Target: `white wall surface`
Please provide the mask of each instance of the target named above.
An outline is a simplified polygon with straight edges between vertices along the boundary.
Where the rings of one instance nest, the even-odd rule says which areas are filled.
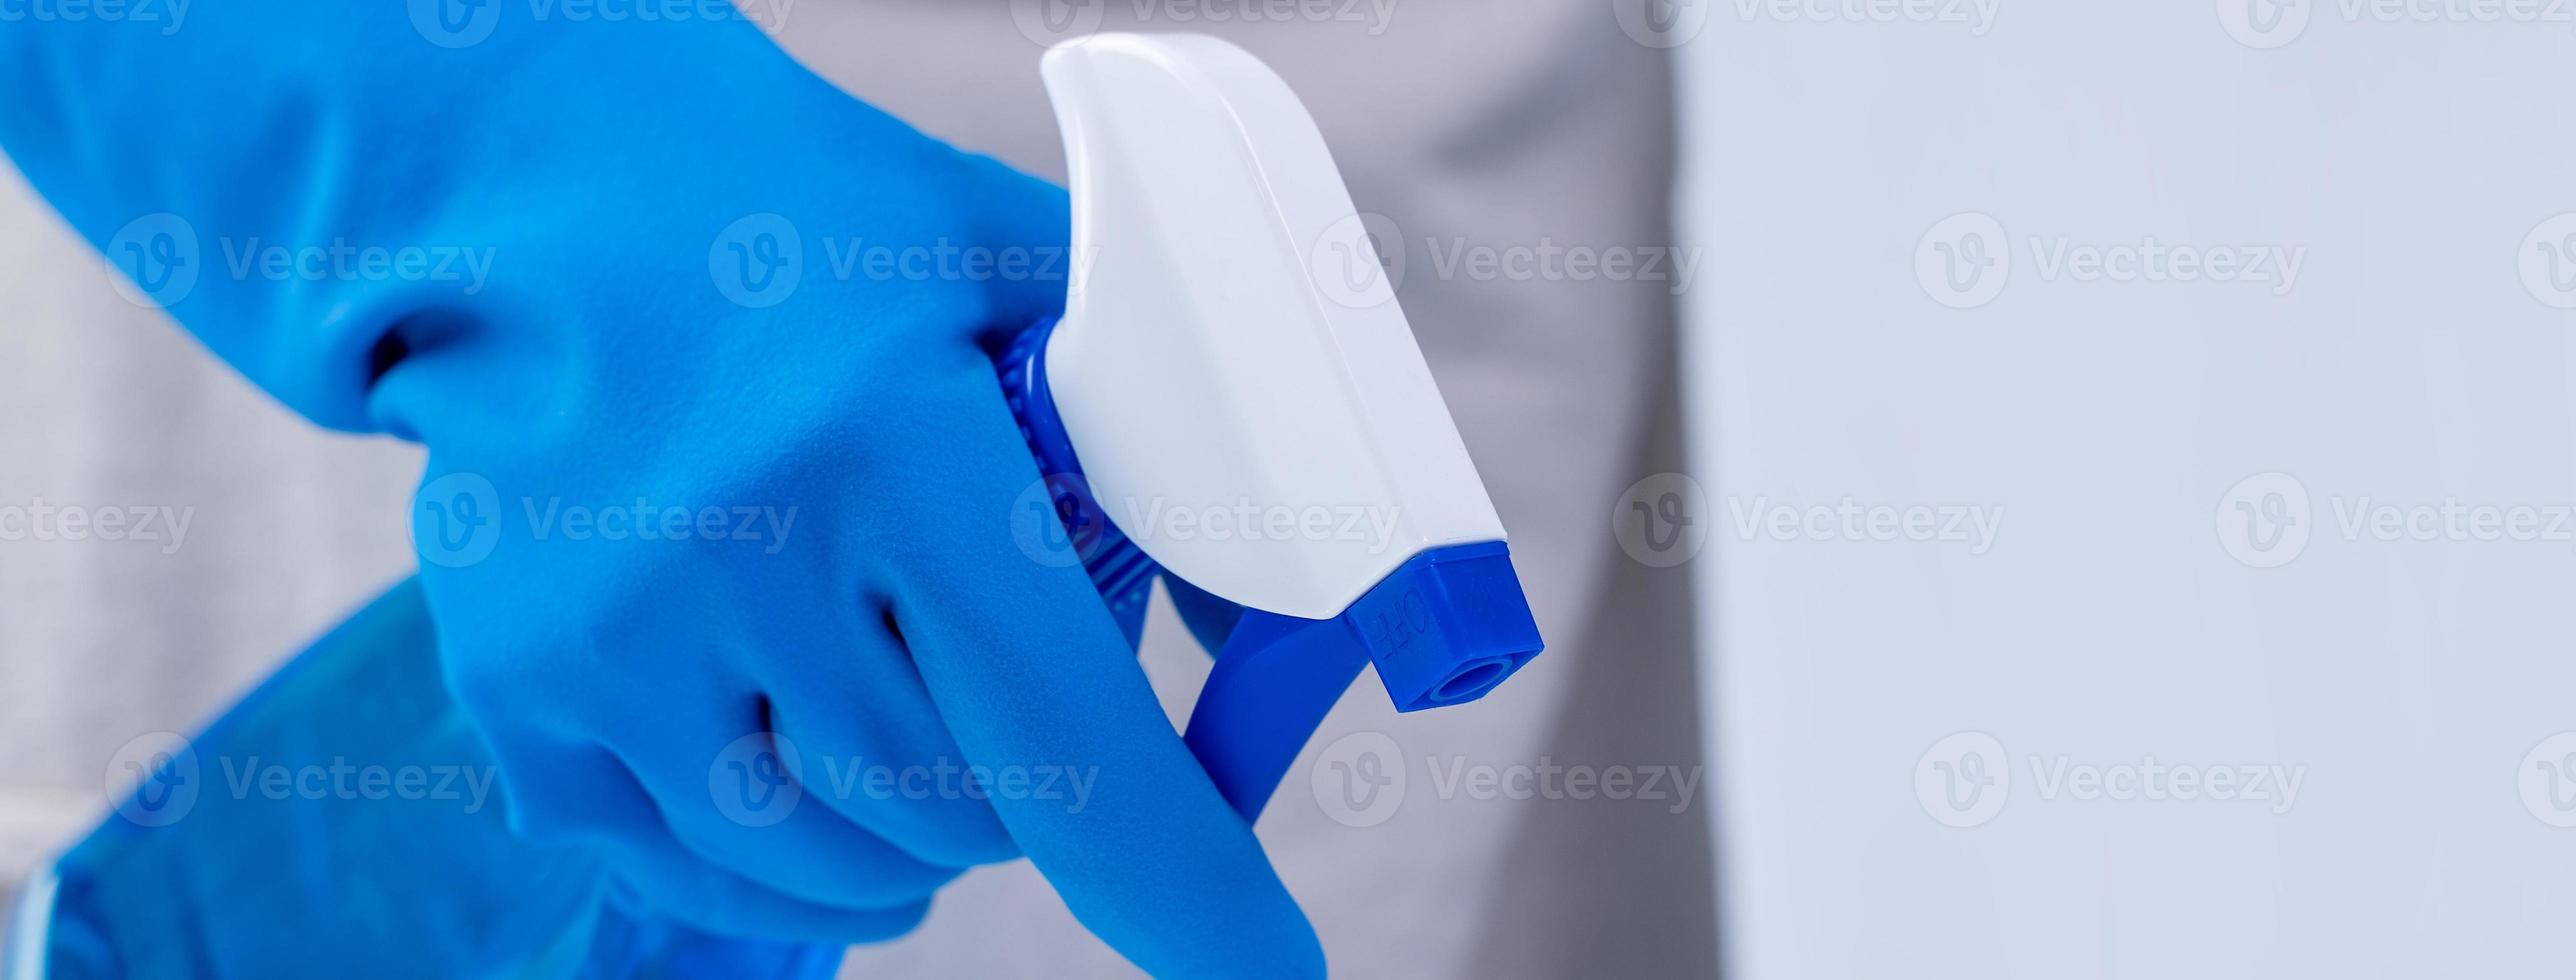
[[[1684,232],[1709,257],[1688,309],[1709,642],[1730,960],[1742,977],[2565,976],[2576,894],[2576,517],[2569,355],[2576,307],[2576,4],[2229,0],[2142,4],[1691,0],[1650,42],[1678,44],[1686,119]]]

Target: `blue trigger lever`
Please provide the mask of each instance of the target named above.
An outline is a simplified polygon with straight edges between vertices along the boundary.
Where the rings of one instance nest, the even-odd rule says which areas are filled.
[[[1374,665],[1397,709],[1406,712],[1476,701],[1534,658],[1544,647],[1504,542],[1498,540],[1430,547],[1409,558],[1333,619],[1311,620],[1246,608],[1224,640],[1182,737],[1221,793],[1248,822],[1255,820],[1312,733],[1364,666]],[[1093,496],[1049,389],[1044,350],[1056,321],[1050,318],[1024,329],[997,359],[1005,396],[1048,486],[1049,498],[1073,549],[1131,645],[1139,643],[1152,583],[1160,568],[1116,524]]]

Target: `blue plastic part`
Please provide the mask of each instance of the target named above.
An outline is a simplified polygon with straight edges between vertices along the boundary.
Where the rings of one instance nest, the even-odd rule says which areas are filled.
[[[1474,701],[1492,690],[1539,653],[1543,646],[1503,542],[1493,541],[1425,550],[1407,561],[1332,620],[1308,620],[1248,609],[1223,648],[1194,708],[1184,739],[1226,799],[1249,820],[1255,819],[1304,744],[1362,667],[1372,663],[1398,710],[1407,712]]]
[[[1078,459],[1053,403],[1044,366],[1044,350],[1057,318],[1049,317],[1023,330],[997,361],[1005,398],[1039,467],[1058,518],[1064,523],[1070,543],[1131,646],[1139,644],[1152,581],[1159,567],[1116,527],[1091,494]]]
[[[1224,641],[1183,738],[1224,797],[1249,821],[1255,820],[1312,733],[1362,668],[1373,663],[1396,708],[1407,712],[1474,701],[1494,689],[1544,648],[1504,542],[1488,541],[1429,549],[1410,558],[1333,619],[1310,620],[1247,607]],[[1091,493],[1047,386],[1044,351],[1055,321],[1048,318],[1023,331],[998,359],[1007,399],[1048,482],[1051,498],[1076,552],[1132,643],[1140,638],[1143,613],[1157,566],[1119,529]]]

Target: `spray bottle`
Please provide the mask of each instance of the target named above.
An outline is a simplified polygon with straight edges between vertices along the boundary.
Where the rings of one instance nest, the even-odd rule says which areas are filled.
[[[1247,820],[1255,819],[1307,739],[1363,666],[1372,665],[1398,710],[1408,712],[1476,701],[1542,650],[1498,517],[1444,404],[1319,130],[1287,84],[1251,55],[1214,37],[1103,33],[1055,46],[1041,66],[1067,149],[1075,263],[1062,318],[1033,325],[998,359],[1004,385],[1076,554],[1133,642],[1156,574],[1243,607],[1198,698],[1183,737],[1221,792]],[[1221,512],[1249,516],[1225,534],[1186,534],[1157,524],[1156,514]]]

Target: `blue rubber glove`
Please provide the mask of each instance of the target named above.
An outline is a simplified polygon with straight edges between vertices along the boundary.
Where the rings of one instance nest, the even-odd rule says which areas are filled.
[[[57,885],[49,923],[40,941],[50,980],[153,978],[705,976],[827,978],[839,962],[839,948],[711,937],[606,902],[610,884],[597,860],[583,850],[534,846],[508,833],[494,788],[494,762],[441,684],[426,606],[417,585],[405,582],[312,645],[201,734],[181,744],[144,743],[124,754],[149,778],[53,869]]]
[[[531,838],[593,846],[644,903],[716,932],[847,943],[903,933],[959,868],[1026,853],[1091,930],[1155,973],[1321,972],[1317,942],[1258,847],[1173,733],[1082,570],[1032,560],[1010,521],[1016,499],[1039,479],[1000,397],[988,351],[1062,302],[1067,205],[1060,190],[936,143],[811,76],[721,2],[648,18],[576,18],[559,5],[333,4],[200,0],[173,34],[119,21],[0,21],[0,147],[132,283],[258,384],[321,425],[418,439],[431,454],[414,519],[447,680],[499,758],[515,827]],[[992,777],[970,785],[946,774],[965,765]]]

